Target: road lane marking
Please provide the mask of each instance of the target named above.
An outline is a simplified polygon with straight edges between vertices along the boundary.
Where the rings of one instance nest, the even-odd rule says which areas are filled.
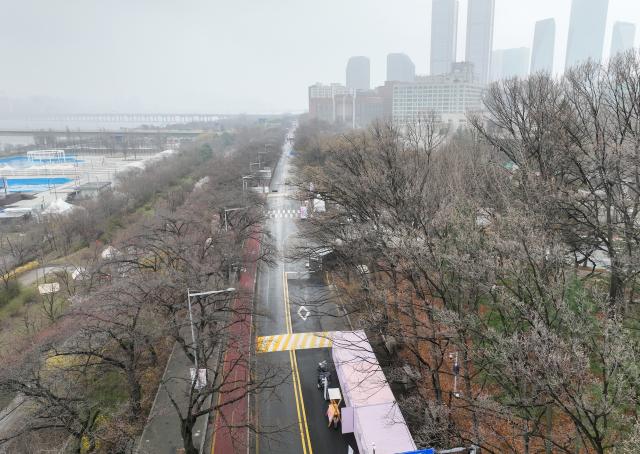
[[[304,306],[300,306],[299,310],[297,312],[303,321],[306,321],[309,316],[312,313]]]
[[[307,454],[307,449],[306,442],[304,434],[303,425],[303,421],[301,413],[300,404],[300,398],[298,394],[297,379],[298,377],[294,366],[293,351],[289,351],[289,354],[292,371],[292,377],[294,390],[294,394],[296,403],[296,407],[298,419],[299,430],[301,437],[301,442],[304,454]]]
[[[297,379],[298,387],[298,391],[300,395],[300,399],[303,418],[305,433],[308,446],[308,450],[309,454],[312,454],[313,452],[309,431],[307,420],[306,411],[299,375],[299,371],[297,361],[296,351],[290,351],[293,358],[293,362],[295,366],[295,374]]]
[[[296,400],[298,412],[298,418],[302,445],[305,453],[313,454],[306,414],[298,367],[296,353],[294,350],[289,350],[290,359],[292,370],[292,375],[294,387],[294,393],[296,396]],[[292,328],[291,313],[288,290],[287,274],[283,272],[283,285],[285,312],[285,316],[287,323],[287,328],[288,334],[294,335]]]
[[[327,332],[311,332],[309,333],[293,333],[258,337],[256,340],[256,353],[263,353],[305,349],[329,348],[332,346],[331,333]]]

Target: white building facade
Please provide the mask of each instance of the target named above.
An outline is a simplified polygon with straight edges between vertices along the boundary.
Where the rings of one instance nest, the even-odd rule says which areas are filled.
[[[483,97],[485,90],[485,85],[474,81],[472,74],[455,72],[449,75],[418,77],[414,83],[403,83],[395,84],[393,88],[392,111],[392,120],[401,125],[408,124],[435,114],[442,122],[451,124],[456,128],[466,123],[466,117],[468,113],[481,111],[483,107]]]

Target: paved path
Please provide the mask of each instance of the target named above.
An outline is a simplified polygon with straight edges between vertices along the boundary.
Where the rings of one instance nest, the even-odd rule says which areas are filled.
[[[178,344],[174,344],[173,350],[169,359],[162,379],[164,384],[159,387],[155,400],[137,450],[138,454],[175,454],[178,449],[184,447],[180,428],[180,421],[175,409],[172,404],[169,396],[184,404],[182,408],[186,408],[191,385],[189,369],[193,365]],[[204,438],[207,421],[206,415],[199,418],[196,423],[193,438],[195,446],[200,446]]]
[[[25,272],[18,276],[18,280],[21,285],[26,286],[33,284],[37,280],[42,280],[44,275],[47,274],[65,271],[71,272],[77,269],[76,267],[70,266],[60,266],[54,265],[52,266],[47,266],[38,268]]]

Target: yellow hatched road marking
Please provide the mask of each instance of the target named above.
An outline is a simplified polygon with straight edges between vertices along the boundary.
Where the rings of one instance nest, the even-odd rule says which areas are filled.
[[[257,352],[259,353],[318,348],[328,348],[332,346],[331,333],[327,332],[312,332],[310,333],[292,333],[269,336],[262,336],[257,338],[256,343]]]

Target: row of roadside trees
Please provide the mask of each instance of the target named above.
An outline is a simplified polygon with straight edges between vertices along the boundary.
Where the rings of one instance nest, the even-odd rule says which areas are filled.
[[[464,131],[449,131],[432,116],[402,128],[390,123],[377,124],[366,130],[334,136],[324,126],[311,122],[301,126],[298,136],[301,197],[320,197],[327,202],[328,213],[310,218],[303,230],[314,246],[301,251],[307,255],[315,248],[332,248],[334,264],[333,275],[348,310],[373,338],[385,345],[387,377],[400,391],[400,404],[420,446],[448,447],[474,444],[491,453],[574,452],[634,452],[638,444],[640,399],[638,277],[640,270],[640,54],[631,52],[604,65],[588,63],[557,79],[544,74],[492,84],[485,98],[486,114],[470,118],[471,127]]]
[[[238,130],[235,134],[207,139],[127,181],[123,181],[115,193],[90,203],[94,209],[102,204],[113,208],[111,217],[102,211],[92,214],[88,207],[70,218],[60,218],[49,227],[63,230],[60,224],[70,223],[77,228],[69,237],[86,247],[81,253],[83,276],[73,287],[72,302],[54,321],[31,336],[29,348],[21,347],[3,358],[0,390],[20,396],[23,418],[7,430],[0,431],[5,446],[12,452],[35,452],[57,438],[67,440],[69,452],[132,453],[158,387],[175,390],[160,377],[172,348],[180,349],[191,361],[208,370],[207,386],[200,387],[187,376],[168,378],[185,382],[180,392],[171,394],[187,453],[197,452],[192,440],[196,419],[217,409],[214,397],[221,387],[233,386],[233,373],[240,364],[222,374],[215,361],[226,343],[236,307],[232,299],[249,297],[242,294],[224,294],[192,299],[193,328],[197,342],[193,344],[186,301],[186,289],[224,289],[232,286],[237,271],[242,265],[242,245],[249,237],[261,235],[262,201],[255,195],[242,193],[242,175],[266,142],[274,145],[262,161],[275,162],[285,130],[259,127]],[[259,383],[237,384],[246,393],[266,385],[277,374],[266,372]],[[269,264],[273,252],[266,237],[260,256],[251,259]],[[103,255],[104,245],[95,244],[98,239],[109,239],[110,252]],[[228,213],[226,225],[222,218],[225,208],[240,207],[244,209]]]

